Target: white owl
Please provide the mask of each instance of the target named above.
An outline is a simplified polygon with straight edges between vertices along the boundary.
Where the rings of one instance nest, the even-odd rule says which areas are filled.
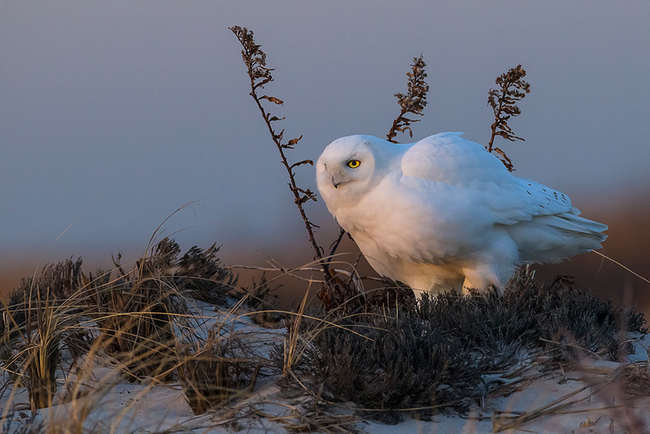
[[[483,290],[492,285],[501,292],[518,265],[529,263],[551,263],[601,247],[607,226],[581,217],[565,194],[531,181],[512,176],[500,161],[479,144],[463,139],[460,133],[440,133],[411,144],[394,144],[372,136],[358,135],[337,139],[324,150],[317,163],[317,178],[318,188],[328,208],[343,229],[349,232],[371,265],[379,274],[409,285],[418,297],[425,291],[438,292],[451,289],[472,288]]]

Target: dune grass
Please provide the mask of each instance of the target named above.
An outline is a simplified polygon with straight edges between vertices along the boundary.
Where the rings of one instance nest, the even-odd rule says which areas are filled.
[[[220,265],[215,245],[205,251],[195,246],[180,258],[180,247],[172,240],[165,238],[154,246],[127,272],[119,257],[113,259],[115,268],[110,271],[83,272],[81,259],[46,266],[40,276],[23,279],[2,308],[2,341],[0,345],[3,395],[10,395],[3,412],[5,420],[24,408],[23,404],[11,405],[13,394],[26,389],[32,416],[41,410],[69,402],[80,403],[83,396],[85,405],[80,407],[70,432],[80,430],[86,415],[92,410],[86,405],[93,402],[92,395],[101,396],[101,388],[92,392],[83,385],[92,378],[95,367],[104,366],[117,371],[117,377],[109,386],[121,381],[155,384],[181,383],[188,403],[197,412],[203,412],[225,397],[251,388],[261,368],[259,360],[251,355],[239,335],[226,330],[226,324],[218,324],[209,329],[201,326],[206,322],[193,305],[199,300],[209,300],[224,306],[237,300],[232,273]],[[47,432],[64,432],[61,423],[44,425]],[[217,383],[218,393],[210,391]]]

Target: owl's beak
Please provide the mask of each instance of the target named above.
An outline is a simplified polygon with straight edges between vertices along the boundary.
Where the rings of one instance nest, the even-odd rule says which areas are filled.
[[[338,189],[338,185],[339,186],[347,182],[346,175],[343,173],[338,172],[334,172],[331,176],[331,181],[334,188]]]

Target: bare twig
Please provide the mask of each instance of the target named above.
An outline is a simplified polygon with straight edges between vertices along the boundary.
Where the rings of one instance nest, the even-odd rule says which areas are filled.
[[[301,267],[289,269],[282,268],[241,265],[231,265],[224,268],[229,269],[244,269],[261,271],[266,272],[278,272],[283,273],[295,278],[309,282],[323,282],[316,279],[301,278],[293,273],[297,272],[312,272],[321,270],[315,267]],[[389,283],[383,278],[375,276],[360,276],[359,280],[370,280],[385,283]],[[335,273],[344,275],[351,277],[355,275],[354,273],[346,270],[338,269],[332,269]]]
[[[328,263],[332,261],[331,260],[335,254],[343,238],[347,232],[343,229],[344,228],[339,227],[340,230],[339,235],[335,241],[331,244],[330,249],[331,249],[329,255]]]
[[[426,97],[429,87],[425,80],[427,76],[425,69],[426,64],[422,55],[418,58],[414,58],[411,71],[407,72],[408,80],[408,91],[406,95],[399,93],[395,94],[398,100],[401,110],[399,115],[393,122],[392,126],[387,136],[388,141],[396,143],[394,139],[398,132],[404,132],[408,131],[410,137],[412,137],[411,123],[419,121],[419,119],[411,119],[404,116],[408,113],[423,116],[422,112],[427,103]]]
[[[495,116],[495,120],[491,127],[491,136],[488,144],[485,148],[490,152],[495,152],[501,156],[501,160],[511,173],[514,169],[511,159],[507,156],[503,150],[493,147],[494,140],[497,135],[511,141],[520,140],[524,141],[524,139],[515,135],[507,122],[512,117],[518,116],[522,112],[515,103],[524,98],[530,91],[530,85],[522,79],[526,76],[526,72],[519,64],[518,66],[499,76],[495,81],[500,89],[489,89],[488,105],[492,107]]]

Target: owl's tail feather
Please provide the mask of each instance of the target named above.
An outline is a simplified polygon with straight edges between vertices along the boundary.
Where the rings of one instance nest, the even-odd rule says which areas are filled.
[[[608,237],[603,232],[607,230],[608,226],[604,224],[583,218],[578,215],[570,213],[564,213],[550,217],[554,220],[548,224],[560,230],[567,231],[569,235],[580,236],[586,237],[598,241],[598,243],[602,243]]]
[[[603,233],[609,226],[583,218],[570,212],[555,215],[536,216],[532,220],[518,223],[507,227],[508,232],[518,247],[521,263],[535,262],[540,263],[553,263],[582,253],[601,248],[601,243],[608,237]]]

